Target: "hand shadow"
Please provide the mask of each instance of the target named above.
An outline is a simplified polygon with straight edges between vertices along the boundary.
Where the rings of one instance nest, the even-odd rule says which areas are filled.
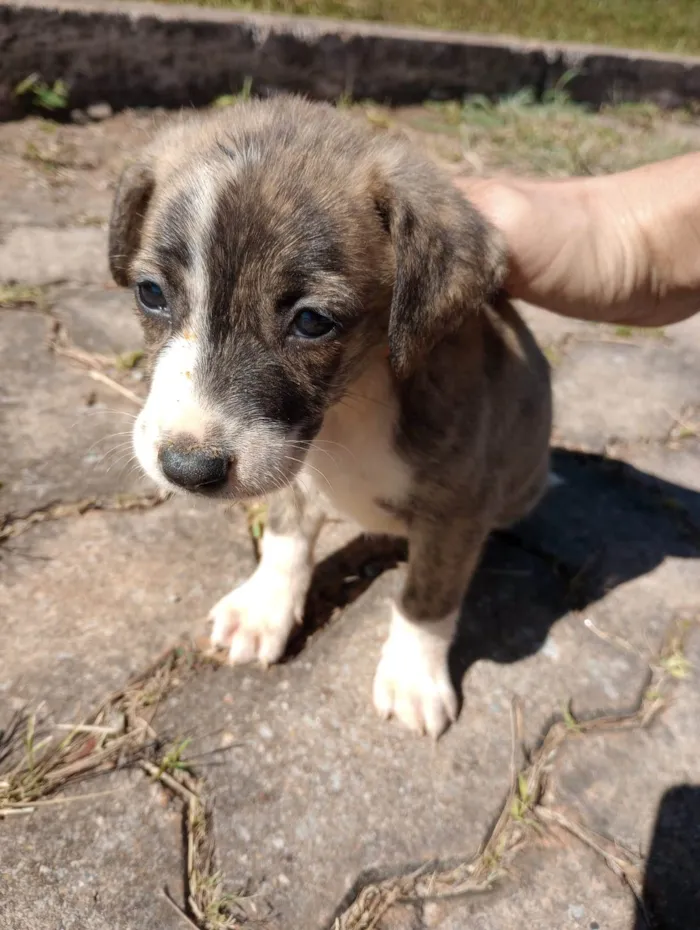
[[[631,930],[689,930],[700,925],[700,786],[679,785],[667,790],[660,803],[646,867],[641,903],[637,907],[637,914]]]
[[[551,467],[562,483],[549,491],[533,515],[509,531],[493,533],[465,601],[451,663],[455,682],[461,682],[470,666],[481,658],[509,664],[539,651],[554,623],[572,609],[582,610],[618,585],[652,571],[668,556],[700,559],[700,493],[660,480],[618,461],[596,455],[553,450]],[[406,558],[406,543],[390,538],[359,537],[317,566],[306,610],[304,624],[291,645],[289,656],[297,655],[308,636],[325,624],[337,607],[346,606],[360,596],[377,576]]]

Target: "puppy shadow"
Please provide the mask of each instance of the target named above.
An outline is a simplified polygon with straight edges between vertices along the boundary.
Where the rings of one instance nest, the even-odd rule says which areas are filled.
[[[621,584],[649,573],[669,556],[700,559],[700,494],[640,471],[623,462],[591,454],[553,450],[552,468],[560,482],[548,492],[532,516],[510,529],[492,534],[462,609],[456,642],[450,657],[454,681],[460,684],[471,665],[482,658],[506,664],[528,657],[541,649],[554,623],[570,611],[584,609]],[[297,655],[310,635],[326,624],[338,608],[347,606],[359,597],[378,575],[406,560],[407,543],[391,538],[359,537],[317,566],[308,600],[304,624],[291,645],[289,656]]]
[[[679,785],[671,788],[664,795],[660,803],[645,872],[642,895],[631,930],[685,930],[700,925],[700,786]]]
[[[293,635],[288,646],[284,661],[293,658],[301,652],[310,637],[329,623],[338,610],[348,606],[360,597],[380,575],[406,561],[408,550],[406,541],[395,537],[362,535],[357,537],[322,561],[315,568],[305,608],[303,624]]]

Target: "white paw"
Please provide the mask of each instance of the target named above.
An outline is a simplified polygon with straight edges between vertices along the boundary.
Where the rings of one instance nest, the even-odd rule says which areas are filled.
[[[411,730],[437,738],[457,717],[458,703],[448,670],[448,654],[456,623],[456,615],[430,623],[416,624],[407,619],[394,606],[389,636],[384,645],[374,682],[374,702],[376,710],[384,718],[394,717]]]
[[[214,626],[210,637],[214,646],[228,648],[231,664],[242,664],[256,661],[266,666],[278,661],[283,655],[290,635],[295,625],[301,623],[312,568],[309,542],[301,537],[283,537],[268,531],[263,536],[261,561],[253,575],[243,584],[219,601],[209,613]]]
[[[229,661],[233,664],[258,662],[265,666],[275,663],[283,656],[289,636],[295,624],[301,621],[302,604],[300,608],[289,595],[289,589],[269,583],[271,579],[256,573],[249,580],[226,596],[215,605],[210,614],[213,624],[211,640],[215,646],[228,648]]]

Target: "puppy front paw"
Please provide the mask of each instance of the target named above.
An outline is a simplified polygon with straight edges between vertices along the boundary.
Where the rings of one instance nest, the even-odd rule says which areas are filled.
[[[243,664],[257,661],[265,667],[276,662],[283,656],[288,639],[295,624],[301,621],[301,608],[280,586],[263,584],[260,578],[254,574],[249,580],[219,601],[210,612],[210,618],[213,622],[211,641],[217,648],[227,648],[229,661],[233,664]]]
[[[448,654],[456,623],[456,616],[429,623],[414,623],[406,618],[394,607],[389,637],[384,645],[374,681],[374,706],[382,718],[394,717],[411,730],[437,739],[457,717],[458,701],[448,670]]]
[[[278,661],[283,655],[290,635],[295,625],[301,623],[312,570],[312,546],[310,540],[300,535],[283,536],[267,530],[262,539],[262,558],[255,571],[248,580],[217,603],[209,614],[213,624],[210,640],[214,646],[228,648],[229,661],[233,664],[242,664],[256,661],[266,666]]]

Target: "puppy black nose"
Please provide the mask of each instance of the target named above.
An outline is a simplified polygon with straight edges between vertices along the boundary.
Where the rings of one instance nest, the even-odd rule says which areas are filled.
[[[196,490],[202,487],[211,490],[225,483],[229,469],[229,463],[226,459],[212,455],[204,450],[193,448],[186,451],[169,443],[160,450],[159,459],[161,467],[165,475],[171,482],[189,490]]]

